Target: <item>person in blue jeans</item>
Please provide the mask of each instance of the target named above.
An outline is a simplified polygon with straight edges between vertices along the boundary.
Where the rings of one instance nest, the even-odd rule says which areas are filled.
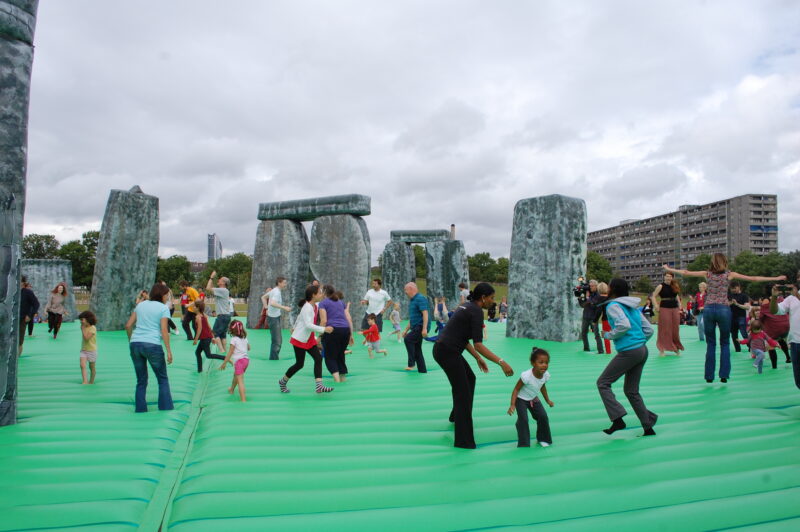
[[[167,375],[167,364],[172,364],[173,358],[170,346],[170,338],[168,328],[169,310],[165,303],[170,289],[165,285],[157,283],[151,289],[148,300],[139,303],[130,317],[125,327],[130,343],[130,354],[135,370],[137,381],[135,392],[135,412],[147,412],[146,390],[148,382],[147,364],[151,367],[158,383],[158,410],[170,410],[174,408]],[[166,362],[164,351],[161,344],[162,340],[166,350]]]

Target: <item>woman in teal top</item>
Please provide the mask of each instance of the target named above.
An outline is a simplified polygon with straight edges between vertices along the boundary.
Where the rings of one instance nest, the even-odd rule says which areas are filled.
[[[639,387],[642,371],[648,357],[646,342],[653,334],[653,327],[639,310],[640,301],[638,297],[629,297],[629,284],[623,279],[615,278],[610,281],[608,301],[604,303],[606,315],[612,330],[604,333],[605,338],[613,341],[618,353],[610,362],[597,381],[598,390],[612,424],[608,429],[604,429],[605,434],[610,434],[627,426],[622,419],[627,413],[625,409],[616,398],[610,386],[624,375],[624,392],[641,423],[644,430],[644,436],[656,435],[653,428],[659,416],[647,409],[639,392]]]

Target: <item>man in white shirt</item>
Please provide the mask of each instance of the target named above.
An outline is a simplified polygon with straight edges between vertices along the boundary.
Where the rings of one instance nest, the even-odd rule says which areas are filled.
[[[266,298],[267,318],[268,327],[270,331],[271,339],[271,344],[269,360],[279,360],[279,353],[281,348],[282,342],[281,311],[291,311],[290,307],[283,305],[282,296],[282,290],[286,288],[287,282],[285,277],[279,276],[276,280],[276,286],[261,298]]]
[[[790,353],[792,361],[794,378],[796,386],[800,389],[800,296],[798,296],[798,289],[800,286],[800,273],[798,273],[798,278],[791,287],[791,295],[788,295],[782,302],[778,303],[777,298],[780,290],[778,285],[773,285],[770,302],[770,313],[778,315],[789,314],[790,327],[788,338],[790,349]]]
[[[368,290],[361,302],[362,305],[368,305],[361,324],[361,330],[365,330],[369,328],[367,321],[367,316],[374,313],[376,317],[376,322],[379,332],[382,332],[382,321],[383,313],[391,307],[392,301],[388,293],[382,289],[382,280],[377,278],[372,280],[372,289]]]

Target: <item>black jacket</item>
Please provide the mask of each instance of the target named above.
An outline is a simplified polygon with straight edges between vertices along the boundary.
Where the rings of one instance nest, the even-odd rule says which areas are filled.
[[[30,316],[31,317],[38,312],[40,304],[33,291],[29,288],[21,288],[20,309],[20,317]]]

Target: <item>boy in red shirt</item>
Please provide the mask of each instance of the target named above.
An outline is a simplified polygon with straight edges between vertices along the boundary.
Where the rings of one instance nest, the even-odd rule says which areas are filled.
[[[380,344],[380,333],[377,326],[376,321],[377,316],[374,314],[369,314],[367,317],[367,321],[369,328],[360,332],[364,335],[367,343],[369,358],[374,358],[373,351],[377,353],[383,353],[385,357],[389,352],[385,349],[381,349]]]

